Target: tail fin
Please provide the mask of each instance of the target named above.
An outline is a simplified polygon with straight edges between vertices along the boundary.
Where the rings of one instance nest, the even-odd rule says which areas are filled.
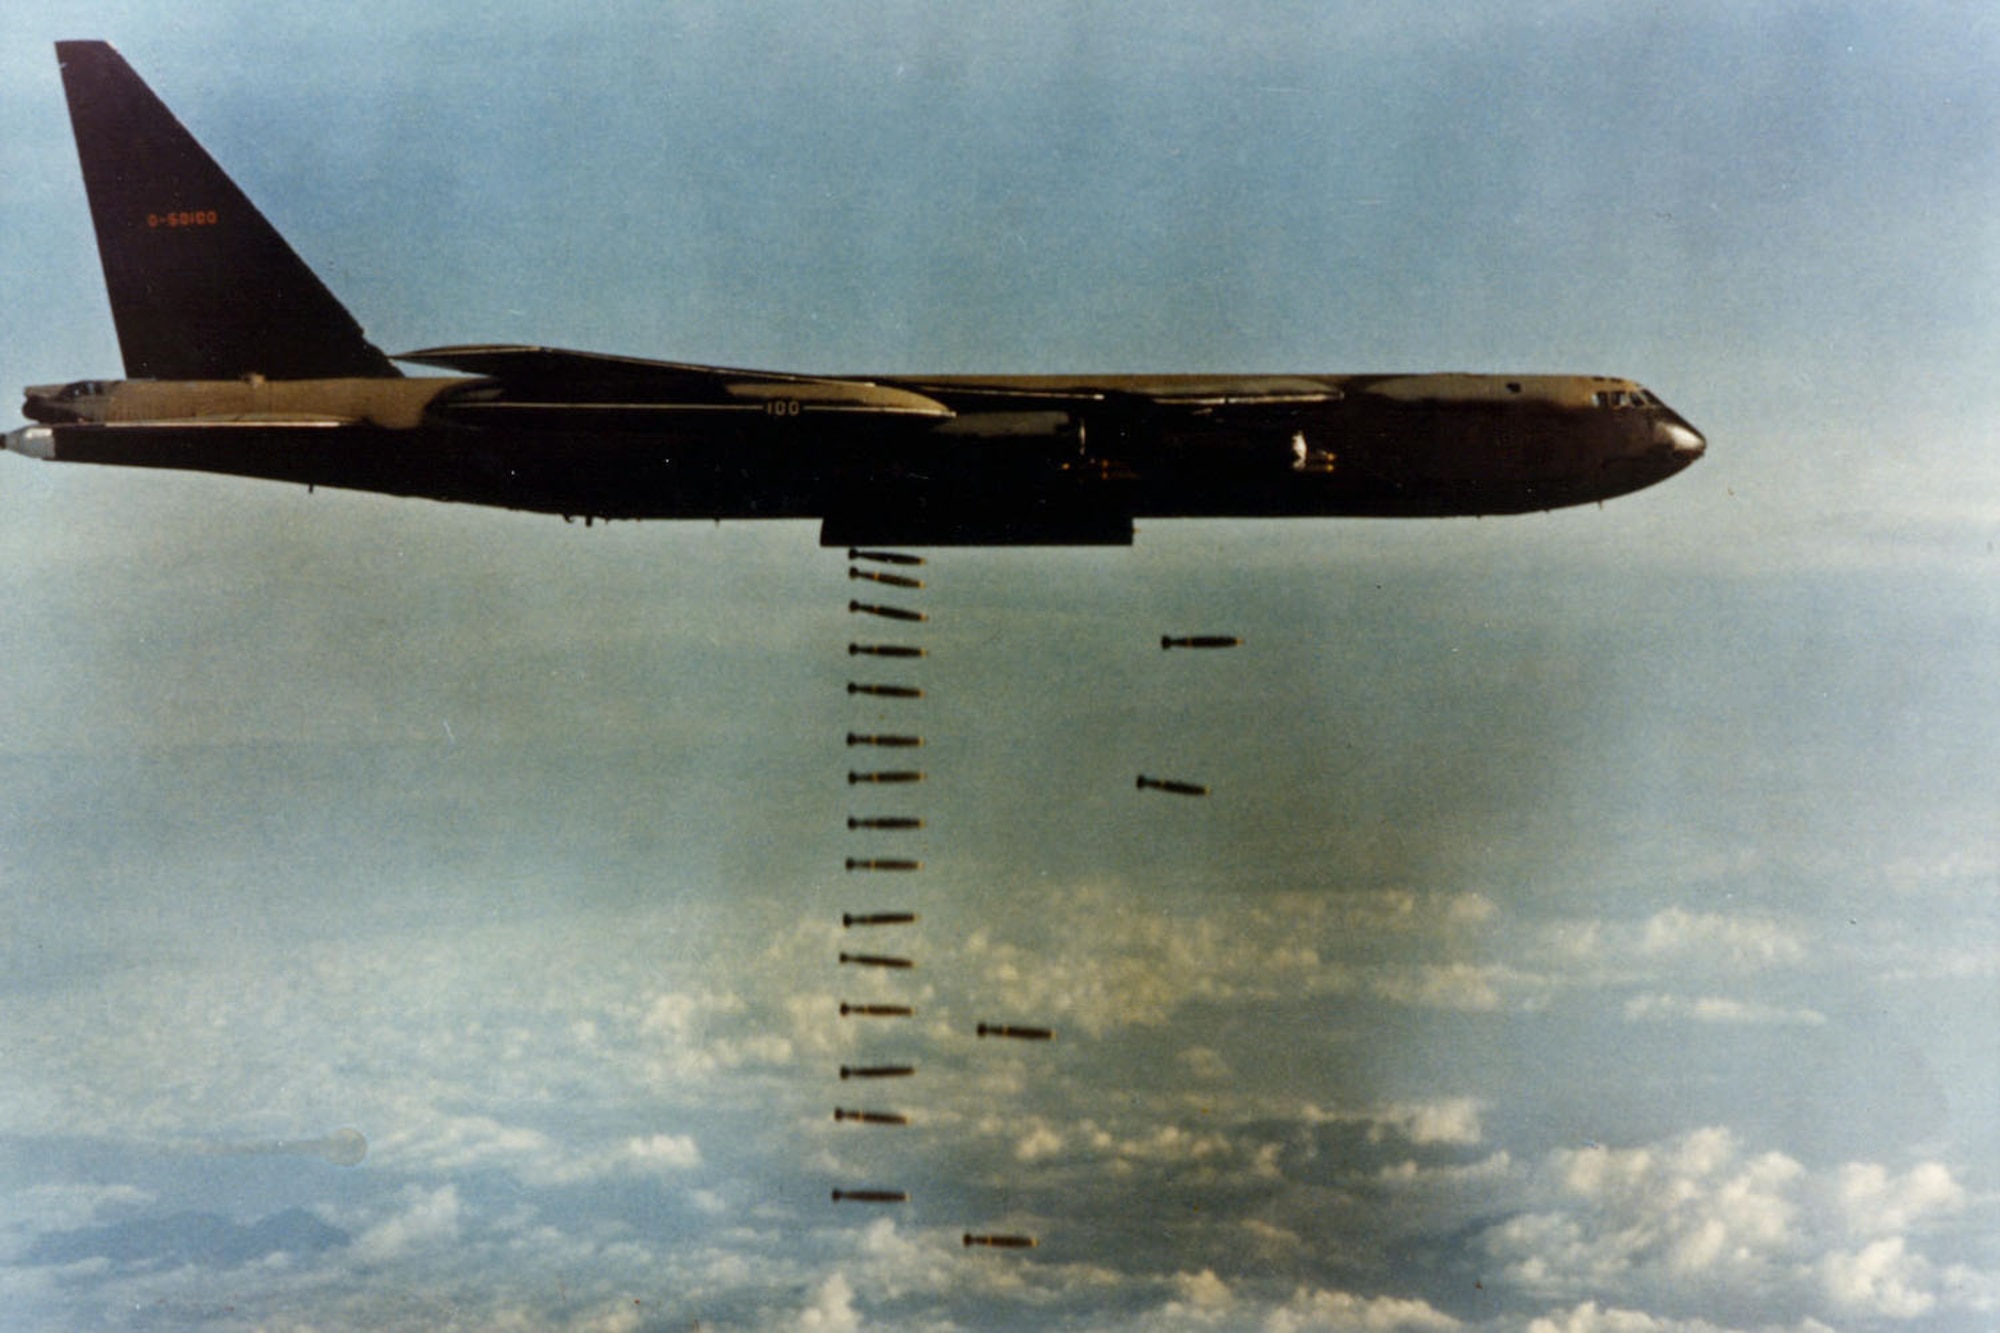
[[[104,41],[69,41],[56,47],[126,373],[131,378],[226,379],[258,374],[272,379],[394,377],[400,374],[346,310],[116,51]]]

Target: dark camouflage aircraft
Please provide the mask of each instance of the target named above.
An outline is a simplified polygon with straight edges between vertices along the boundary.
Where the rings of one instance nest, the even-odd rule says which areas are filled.
[[[946,375],[821,376],[733,369],[514,345],[432,347],[393,358],[456,373],[407,379],[157,97],[107,43],[60,42],[57,50],[127,378],[31,387],[8,449],[42,459],[195,470],[592,518],[820,518],[823,544],[1129,544],[1136,517],[1467,516],[1536,511],[1618,497],[1672,476],[1703,455],[1704,437],[1640,384],[1601,376],[1447,374],[982,376]]]

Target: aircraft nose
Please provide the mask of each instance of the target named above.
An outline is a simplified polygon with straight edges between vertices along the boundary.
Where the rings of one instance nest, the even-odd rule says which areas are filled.
[[[1666,450],[1677,462],[1691,463],[1705,454],[1706,440],[1698,431],[1680,421],[1661,420],[1654,423],[1654,439],[1656,444]]]
[[[43,424],[18,428],[4,436],[4,447],[9,451],[46,461],[56,458],[53,430]]]

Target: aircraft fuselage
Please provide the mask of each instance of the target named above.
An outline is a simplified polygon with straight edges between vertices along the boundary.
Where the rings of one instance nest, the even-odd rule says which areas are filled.
[[[559,401],[498,377],[86,382],[30,389],[23,413],[39,423],[9,437],[10,448],[46,459],[193,470],[594,518],[822,518],[828,542],[1126,542],[1135,518],[1409,516],[1517,513],[1601,501],[1662,481],[1701,456],[1702,438],[1674,412],[1631,381],[1601,377],[1449,375],[903,377],[729,381],[700,399],[570,383]]]

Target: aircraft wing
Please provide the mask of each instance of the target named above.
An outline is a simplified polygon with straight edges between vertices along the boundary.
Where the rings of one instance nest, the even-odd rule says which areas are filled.
[[[979,399],[1060,402],[1084,406],[1095,404],[1116,406],[1128,411],[1150,408],[1193,410],[1233,407],[1308,405],[1336,401],[1344,397],[1343,377],[1314,377],[1287,375],[1171,375],[1036,376],[895,376],[895,383],[955,402],[976,403]]]
[[[424,349],[399,355],[396,359],[494,379],[514,399],[544,403],[749,406],[761,407],[775,415],[840,413],[872,416],[950,419],[953,409],[925,394],[864,379],[816,376],[727,368],[522,345],[469,345]]]
[[[1323,380],[1288,376],[1260,375],[1225,378],[1161,377],[1144,388],[1126,391],[1165,406],[1196,408],[1312,405],[1335,401],[1345,396],[1340,386]]]

